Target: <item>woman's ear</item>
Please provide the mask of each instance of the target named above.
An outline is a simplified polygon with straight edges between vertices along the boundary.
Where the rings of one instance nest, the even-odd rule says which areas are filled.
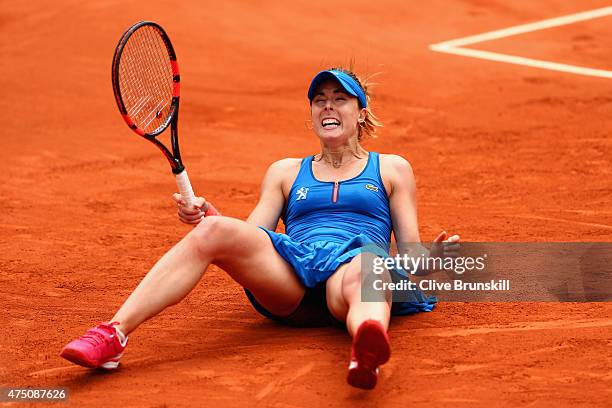
[[[366,108],[362,108],[360,111],[358,122],[363,123],[365,121],[367,114],[367,110]]]

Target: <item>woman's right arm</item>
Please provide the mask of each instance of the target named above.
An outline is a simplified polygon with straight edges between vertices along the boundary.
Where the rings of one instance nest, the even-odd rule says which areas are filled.
[[[268,169],[263,179],[259,201],[249,216],[247,222],[254,225],[261,226],[274,231],[276,227],[285,203],[286,196],[282,188],[288,189],[287,178],[299,170],[300,159],[283,159],[272,164]],[[178,205],[178,216],[181,221],[188,224],[198,224],[204,215],[201,209],[208,204],[203,197],[197,197],[195,201],[195,207],[190,208],[185,205],[180,194],[174,193],[173,198]]]
[[[295,172],[296,168],[299,169],[300,159],[283,159],[272,164],[268,169],[262,183],[260,198],[257,204],[247,219],[248,223],[258,226],[261,226],[273,231],[276,229],[280,216],[285,204],[286,196],[283,190],[283,183],[287,184],[287,178]]]

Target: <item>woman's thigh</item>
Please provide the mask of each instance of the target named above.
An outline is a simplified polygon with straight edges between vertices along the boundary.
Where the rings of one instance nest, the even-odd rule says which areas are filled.
[[[192,232],[199,244],[204,256],[209,257],[211,262],[224,270],[239,284],[250,291],[260,304],[274,314],[279,316],[288,315],[296,309],[304,295],[305,290],[291,266],[276,251],[267,233],[260,228],[238,219],[217,216],[205,218]]]

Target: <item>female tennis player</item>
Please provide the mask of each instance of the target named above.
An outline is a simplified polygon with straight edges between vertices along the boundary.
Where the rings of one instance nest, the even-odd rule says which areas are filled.
[[[403,157],[366,151],[360,142],[373,134],[380,123],[372,112],[367,85],[348,69],[336,68],[318,73],[311,82],[308,92],[313,130],[320,140],[321,152],[303,159],[285,159],[271,164],[264,178],[259,201],[246,221],[222,216],[204,216],[210,204],[200,197],[196,207],[187,208],[179,194],[175,194],[180,221],[198,225],[158,261],[109,322],[98,325],[64,347],[61,356],[77,364],[92,368],[116,369],[127,342],[127,336],[143,322],[182,300],[198,283],[211,263],[220,267],[245,289],[248,298],[256,310],[267,317],[288,325],[312,326],[334,322],[345,326],[353,339],[348,376],[349,385],[370,390],[376,385],[379,369],[391,357],[387,329],[391,315],[431,310],[436,300],[415,291],[411,300],[392,304],[388,287],[378,292],[374,301],[362,301],[362,281],[370,266],[362,264],[364,249],[374,245],[376,256],[387,256],[392,231],[397,242],[420,243],[415,197],[415,180],[409,163]],[[442,232],[434,241],[430,256],[456,256],[459,238]],[[286,234],[274,232],[281,215],[286,227]],[[383,281],[389,282],[394,278],[388,269],[381,275]]]

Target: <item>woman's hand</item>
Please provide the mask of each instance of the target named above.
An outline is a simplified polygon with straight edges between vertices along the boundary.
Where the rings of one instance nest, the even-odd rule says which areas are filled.
[[[198,224],[202,220],[205,215],[205,213],[209,206],[209,203],[202,197],[196,197],[193,206],[187,206],[185,202],[182,198],[181,194],[175,192],[172,197],[178,206],[178,216],[181,222],[188,224]]]
[[[430,252],[430,257],[445,258],[455,258],[459,256],[460,245],[459,243],[460,239],[460,235],[455,235],[448,237],[447,231],[443,231],[435,238],[431,247]]]

